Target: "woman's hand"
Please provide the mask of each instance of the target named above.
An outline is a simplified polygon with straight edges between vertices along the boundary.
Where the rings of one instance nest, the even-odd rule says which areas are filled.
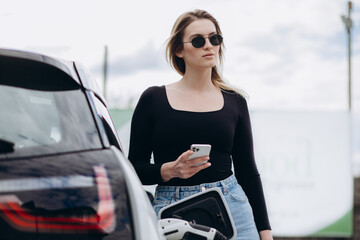
[[[273,240],[273,238],[270,230],[262,230],[264,231],[260,231],[260,236],[261,240]]]
[[[211,163],[208,162],[202,165],[198,166],[193,166],[204,161],[209,161],[209,156],[196,158],[189,161],[189,157],[195,152],[188,150],[180,155],[175,161],[164,163],[161,168],[161,174],[162,178],[165,182],[168,181],[173,178],[179,178],[186,179],[194,175],[201,170],[211,166]]]

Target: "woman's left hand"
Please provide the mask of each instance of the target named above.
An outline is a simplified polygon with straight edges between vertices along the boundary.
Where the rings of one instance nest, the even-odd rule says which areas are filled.
[[[273,238],[270,230],[263,230],[261,231],[260,232],[260,239],[263,240],[273,240]]]

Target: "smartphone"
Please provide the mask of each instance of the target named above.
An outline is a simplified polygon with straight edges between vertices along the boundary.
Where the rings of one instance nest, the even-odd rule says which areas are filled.
[[[190,148],[194,153],[189,158],[189,160],[191,160],[199,157],[208,156],[210,155],[211,147],[211,145],[207,144],[192,144],[190,147]],[[194,165],[195,166],[199,166],[204,164],[208,161],[204,161]]]

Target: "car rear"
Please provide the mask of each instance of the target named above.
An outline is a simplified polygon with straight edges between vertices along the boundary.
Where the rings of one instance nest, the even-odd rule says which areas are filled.
[[[144,193],[139,193],[141,200],[136,200],[134,189],[141,189],[138,179],[129,181],[136,177],[130,165],[121,152],[120,144],[108,144],[118,139],[105,139],[104,134],[105,127],[99,120],[91,91],[83,87],[75,65],[71,63],[67,65],[54,59],[35,54],[0,49],[0,200],[0,239],[153,239],[158,239],[159,235],[148,202],[144,204]],[[140,224],[141,208],[147,209],[143,217],[147,220],[146,224]],[[152,235],[145,238],[148,233]],[[137,184],[133,189],[133,184]]]

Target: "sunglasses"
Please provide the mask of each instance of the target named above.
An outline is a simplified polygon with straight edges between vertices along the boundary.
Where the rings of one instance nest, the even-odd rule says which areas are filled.
[[[193,47],[198,48],[204,47],[206,40],[207,39],[202,36],[197,36],[190,41],[192,42],[183,42],[186,43],[191,43]],[[209,38],[210,42],[213,46],[218,46],[222,43],[223,39],[221,35],[217,34],[216,34],[206,38]]]

